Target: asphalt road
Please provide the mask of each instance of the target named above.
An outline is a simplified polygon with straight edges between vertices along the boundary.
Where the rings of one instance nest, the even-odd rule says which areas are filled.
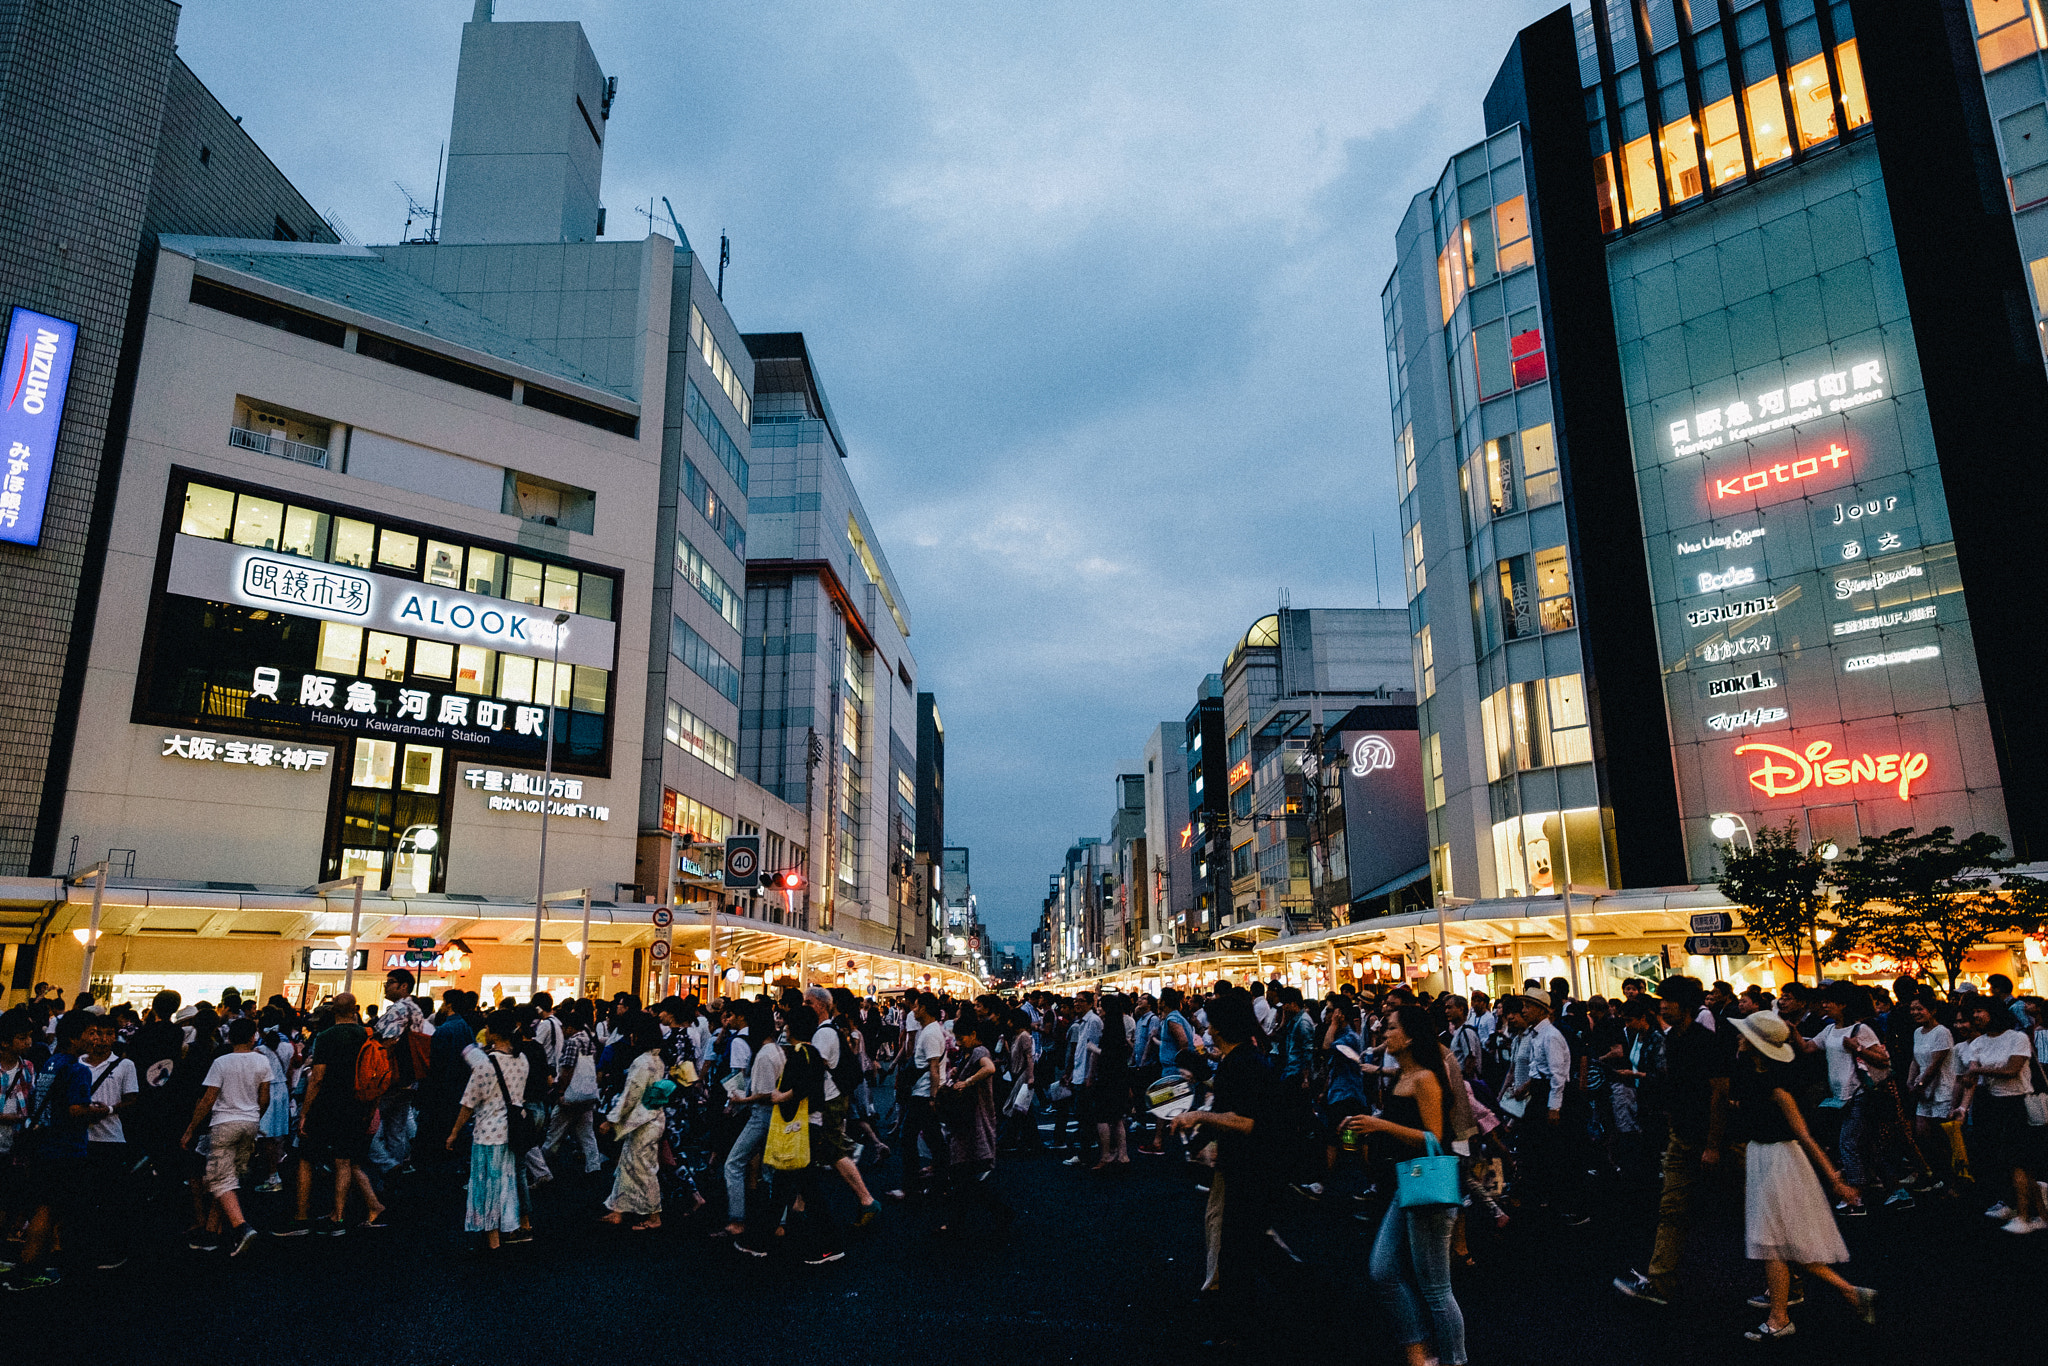
[[[1199,1278],[1201,1200],[1184,1169],[1142,1158],[1128,1176],[1096,1177],[1031,1156],[1005,1161],[998,1178],[1020,1217],[1007,1237],[984,1230],[941,1242],[932,1235],[936,1211],[891,1206],[878,1229],[854,1237],[846,1260],[824,1267],[747,1257],[680,1218],[654,1233],[633,1235],[592,1222],[608,1183],[558,1182],[544,1191],[536,1241],[484,1258],[461,1232],[461,1192],[446,1182],[397,1190],[390,1232],[263,1241],[233,1262],[184,1250],[175,1200],[137,1211],[139,1256],[114,1273],[77,1272],[53,1290],[0,1295],[0,1341],[17,1350],[107,1362],[216,1361],[499,1363],[605,1355],[608,1359],[758,1361],[1030,1363],[1246,1360],[1249,1353],[1203,1350],[1211,1322],[1191,1301]],[[1951,1360],[1972,1349],[2006,1355],[2040,1337],[2048,1238],[2001,1235],[1969,1199],[1852,1222],[1850,1278],[1880,1289],[1880,1329],[1866,1330],[1833,1300],[1793,1311],[1801,1333],[1781,1346],[1753,1347],[1739,1335],[1762,1316],[1741,1304],[1762,1277],[1741,1255],[1739,1202],[1727,1197],[1694,1234],[1683,1301],[1662,1312],[1619,1300],[1607,1280],[1647,1255],[1653,1205],[1648,1192],[1605,1188],[1594,1223],[1574,1230],[1532,1218],[1475,1244],[1480,1266],[1457,1273],[1474,1362],[1719,1362],[1761,1358],[1817,1363]],[[1260,1360],[1396,1361],[1363,1269],[1371,1226],[1352,1218],[1359,1205],[1341,1195],[1315,1204],[1291,1198],[1278,1224],[1302,1262],[1285,1266],[1261,1314]],[[282,1216],[275,1197],[256,1197],[259,1225]]]

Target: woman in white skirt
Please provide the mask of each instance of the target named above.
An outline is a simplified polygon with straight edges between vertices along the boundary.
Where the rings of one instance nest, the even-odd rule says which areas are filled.
[[[1742,1136],[1747,1139],[1746,1180],[1746,1238],[1748,1258],[1766,1262],[1769,1308],[1767,1320],[1745,1334],[1750,1341],[1763,1342],[1786,1338],[1796,1330],[1789,1316],[1791,1268],[1796,1264],[1817,1281],[1835,1288],[1865,1324],[1874,1323],[1876,1291],[1853,1285],[1832,1268],[1849,1258],[1817,1169],[1838,1198],[1853,1200],[1854,1194],[1811,1135],[1789,1090],[1789,1063],[1794,1055],[1788,1023],[1771,1011],[1730,1020],[1740,1036],[1740,1050],[1729,1092]]]
[[[484,1234],[484,1247],[497,1250],[503,1238],[521,1242],[531,1238],[531,1222],[520,1180],[519,1159],[509,1149],[510,1108],[525,1092],[529,1062],[516,1051],[518,1017],[514,1010],[499,1008],[486,1017],[483,1050],[471,1053],[471,1072],[456,1119],[444,1146],[452,1152],[466,1123],[474,1122],[464,1229]]]

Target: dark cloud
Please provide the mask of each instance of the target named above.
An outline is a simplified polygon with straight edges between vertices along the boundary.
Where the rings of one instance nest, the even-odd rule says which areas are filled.
[[[727,300],[743,329],[806,331],[853,449],[852,471],[906,594],[923,685],[937,692],[948,730],[949,839],[972,846],[979,903],[1000,940],[1022,940],[1035,920],[1049,871],[1076,835],[1106,833],[1115,773],[1137,769],[1150,726],[1185,714],[1199,680],[1286,585],[1296,605],[1370,605],[1376,531],[1385,601],[1401,599],[1378,297],[1398,216],[1455,151],[1482,136],[1479,101],[1515,29],[1555,6],[1520,0],[993,4],[712,3],[708,0],[502,0],[498,19],[579,19],[621,91],[608,138],[605,193],[613,236],[643,235],[649,197],[668,196],[699,251],[734,238]],[[392,180],[429,195],[471,0],[353,0],[347,5],[248,0],[191,0],[182,17],[181,53],[310,197],[372,243],[396,238],[406,210]]]

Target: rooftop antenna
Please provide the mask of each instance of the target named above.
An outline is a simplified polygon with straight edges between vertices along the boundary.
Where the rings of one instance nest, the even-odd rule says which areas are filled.
[[[431,213],[429,239],[438,243],[438,217],[445,159],[446,142],[443,141],[437,154],[437,166],[433,205]],[[486,16],[487,21],[489,16],[487,9]]]
[[[440,195],[445,147],[443,143],[441,156],[437,158],[437,171],[434,196],[431,205],[421,203],[401,182],[393,182],[405,198],[408,206],[408,215],[400,241],[408,243],[438,243],[438,207]],[[410,235],[414,222],[425,219],[429,225],[425,234],[417,239]]]
[[[677,244],[685,250],[691,250],[687,236],[683,231],[671,204],[666,196],[662,196],[661,201],[668,214],[671,224],[675,228]]]
[[[717,285],[717,295],[722,301],[723,295],[723,282],[726,266],[730,260],[730,251],[729,238],[721,230],[719,266]]]
[[[1373,547],[1373,560],[1375,575],[1375,598],[1376,606],[1383,606],[1383,598],[1380,583],[1380,559],[1377,546],[1377,534],[1376,530],[1372,533]]]

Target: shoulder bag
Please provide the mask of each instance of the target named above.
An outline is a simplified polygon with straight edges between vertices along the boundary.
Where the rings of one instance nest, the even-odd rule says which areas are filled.
[[[1425,1153],[1420,1156],[1404,1158],[1396,1165],[1397,1203],[1403,1209],[1439,1206],[1460,1205],[1462,1197],[1459,1176],[1460,1158],[1443,1153],[1436,1137],[1425,1130]]]
[[[494,1052],[486,1050],[486,1058],[491,1066],[507,1111],[507,1145],[514,1154],[522,1156],[536,1146],[538,1141],[534,1123],[522,1104],[516,1103],[511,1098]]]

